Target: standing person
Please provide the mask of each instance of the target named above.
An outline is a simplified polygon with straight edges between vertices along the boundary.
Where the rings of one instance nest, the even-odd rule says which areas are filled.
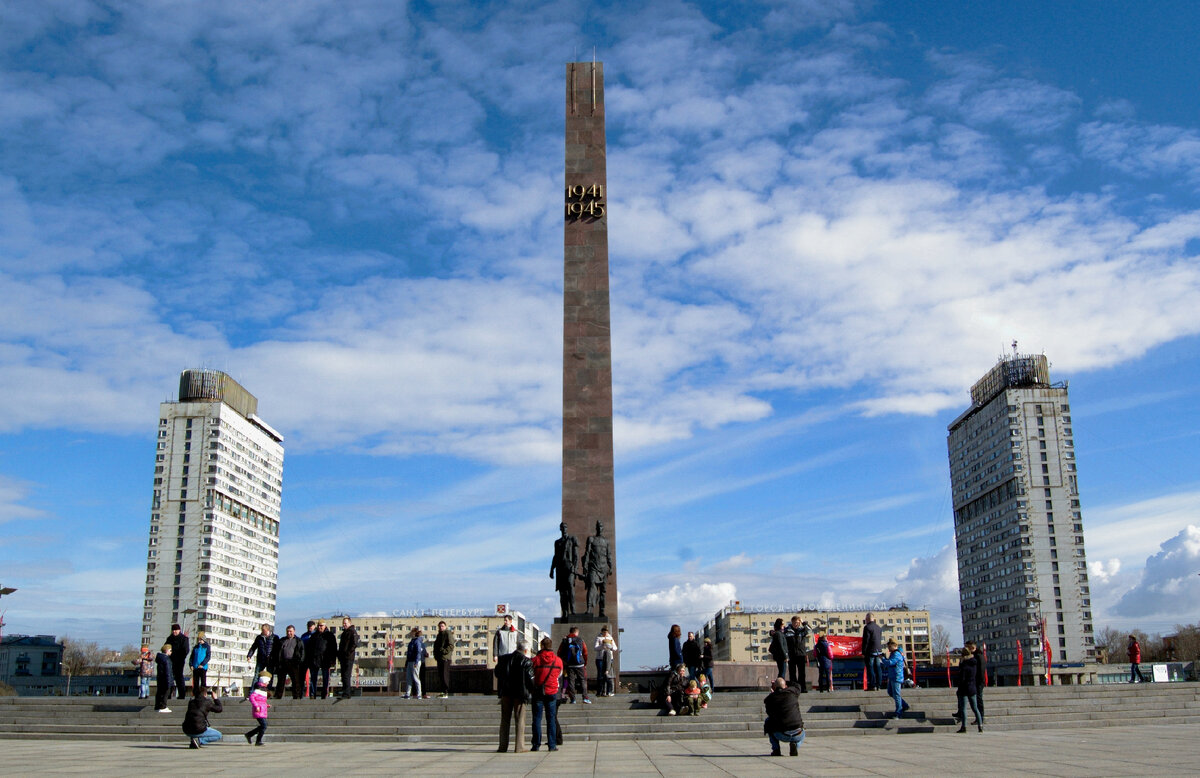
[[[904,711],[909,709],[910,705],[902,699],[901,691],[905,676],[906,663],[904,654],[894,639],[888,639],[887,646],[889,654],[884,662],[887,672],[888,692],[896,704],[892,715],[896,718],[901,718]]]
[[[301,700],[304,690],[304,640],[296,635],[294,625],[287,625],[284,638],[276,640],[272,664],[277,670],[278,678],[276,682],[275,696],[278,699],[283,697],[287,679],[290,677],[292,682],[292,698]]]
[[[184,668],[189,657],[190,645],[187,635],[182,632],[180,625],[176,623],[172,625],[171,634],[165,642],[170,644],[172,649],[170,653],[173,678],[172,686],[176,691],[178,699],[185,699]]]
[[[862,636],[862,646],[861,651],[867,671],[868,691],[873,691],[883,688],[883,676],[882,629],[874,619],[872,613],[866,613]]]
[[[503,623],[494,634],[492,643],[493,659],[498,662],[500,657],[513,652],[516,648],[519,636],[513,622],[512,614],[505,613],[503,619]]]
[[[264,674],[257,679],[249,698],[252,710],[252,716],[257,724],[255,728],[244,734],[248,744],[253,743],[258,746],[263,746],[262,740],[266,732],[270,705],[268,701],[271,676],[270,672],[264,671]],[[284,683],[281,679],[277,685],[278,693],[282,691]]]
[[[271,661],[275,642],[278,638],[273,632],[271,625],[265,623],[260,626],[260,634],[256,637],[246,655],[246,659],[255,658],[255,668],[254,673],[255,677],[260,676],[264,670],[274,670]]]
[[[977,661],[970,650],[964,646],[960,652],[961,658],[959,668],[958,684],[956,688],[958,703],[958,717],[960,721],[960,727],[956,732],[961,733],[966,733],[965,704],[969,704],[975,716],[975,722],[979,731],[983,732],[983,722],[975,701]]]
[[[663,708],[669,716],[674,716],[686,707],[687,667],[681,663],[672,668],[664,680],[661,690]]]
[[[689,673],[689,677],[694,680],[700,675],[702,659],[702,650],[694,632],[689,631],[687,639],[682,646],[682,653],[683,663],[687,666]]]
[[[546,637],[540,643],[541,649],[531,662],[534,674],[532,751],[539,750],[541,742],[541,723],[544,712],[546,719],[547,746],[549,751],[557,751],[556,738],[556,701],[563,670],[562,660],[554,653],[552,638]]]
[[[439,621],[437,626],[438,631],[434,644],[434,656],[442,686],[441,698],[448,698],[450,694],[450,669],[452,664],[455,641],[453,634],[444,621]]]
[[[198,631],[196,644],[192,649],[189,661],[192,672],[192,690],[193,696],[202,695],[207,689],[207,680],[206,676],[211,653],[204,631]]]
[[[773,629],[769,633],[770,638],[769,653],[777,665],[777,677],[786,677],[788,672],[788,647],[786,637],[784,633],[784,623],[782,618],[776,618]]]
[[[799,706],[798,690],[794,687],[789,687],[784,677],[779,677],[771,685],[772,692],[763,700],[768,719],[764,723],[764,730],[771,743],[771,756],[782,756],[780,743],[789,742],[790,756],[798,756],[798,746],[804,742],[805,736],[804,725]]]
[[[833,692],[832,676],[833,660],[832,651],[825,635],[820,635],[817,639],[814,651],[819,673],[818,680],[818,691]]]
[[[580,638],[577,627],[572,625],[567,636],[563,638],[559,646],[558,655],[562,659],[566,675],[565,692],[569,699],[570,704],[574,704],[577,690],[581,693],[585,704],[591,704],[587,691],[586,667],[588,654],[585,642]]]
[[[535,688],[533,665],[527,654],[527,646],[522,640],[515,651],[501,658],[494,671],[497,680],[501,706],[501,717],[498,752],[507,752],[509,743],[510,723],[515,718],[515,733],[514,752],[521,753],[526,751],[524,738],[526,707],[532,701]]]
[[[596,654],[597,682],[598,696],[604,697],[613,696],[615,689],[614,671],[615,653],[619,650],[611,634],[608,626],[603,626],[597,636],[594,647]]]
[[[668,667],[673,669],[676,665],[683,664],[682,644],[681,640],[682,634],[681,627],[677,624],[673,624],[670,629],[668,635],[668,646],[669,658]]]
[[[964,644],[972,653],[977,661],[976,686],[976,692],[975,696],[978,715],[981,722],[983,722],[985,717],[983,698],[983,692],[986,685],[986,651],[979,651],[973,641],[968,641]]]
[[[316,622],[313,620],[309,620],[306,625],[306,632],[301,635],[301,640],[304,647],[304,661],[302,669],[305,679],[305,694],[315,696],[316,690],[314,674],[310,671],[309,662],[308,646],[311,638],[315,633]]]
[[[312,681],[312,697],[317,697],[318,679],[321,683],[320,698],[325,699],[328,695],[331,670],[336,660],[337,644],[331,632],[327,628],[324,620],[318,620],[315,631],[308,642],[305,655]]]
[[[155,659],[148,646],[142,646],[140,656],[133,661],[137,674],[139,686],[138,699],[148,699],[150,679],[155,673]]]
[[[356,657],[356,651],[359,641],[356,628],[352,625],[350,617],[344,617],[342,621],[342,628],[338,644],[338,660],[341,671],[341,678],[340,699],[350,699],[353,695],[353,689],[352,685],[354,664]]]
[[[702,650],[702,664],[703,670],[707,678],[710,689],[715,686],[714,674],[714,656],[712,642],[710,638],[705,638]]]
[[[211,727],[208,720],[208,713],[223,713],[223,707],[214,690],[207,695],[195,694],[189,702],[182,726],[183,733],[189,737],[190,741],[189,748],[196,749],[208,744],[222,739],[222,733]]]
[[[785,628],[784,633],[786,639],[788,654],[788,675],[789,687],[799,686],[800,693],[807,693],[806,669],[807,665],[807,641],[810,630],[808,623],[796,615],[791,618],[789,626]]]
[[[1130,634],[1127,652],[1131,666],[1130,671],[1130,683],[1145,682],[1147,680],[1140,670],[1141,656],[1141,649],[1137,636]]]
[[[169,643],[165,643],[155,658],[155,663],[157,672],[155,702],[155,710],[160,713],[172,713],[167,706],[166,700],[170,698],[174,688],[173,667],[171,659],[172,647]]]
[[[407,646],[405,667],[407,683],[407,689],[402,698],[428,699],[428,695],[422,695],[421,672],[423,663],[428,654],[425,646],[420,627],[414,627],[411,633],[411,638]]]

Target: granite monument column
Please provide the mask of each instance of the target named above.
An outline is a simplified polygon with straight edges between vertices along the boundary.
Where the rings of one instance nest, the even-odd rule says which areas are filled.
[[[576,615],[560,617],[564,625],[577,625],[590,650],[601,626],[608,623],[619,646],[621,637],[618,629],[616,547],[614,506],[611,355],[607,215],[606,146],[602,63],[596,62],[567,63],[565,143],[562,521],[583,550],[589,541],[602,550],[605,539],[612,569],[605,569],[601,553],[593,554],[591,570],[585,554],[575,585]],[[592,591],[593,612],[585,612],[589,585]],[[589,660],[588,677],[594,676],[595,664]],[[605,603],[601,616],[599,603]]]

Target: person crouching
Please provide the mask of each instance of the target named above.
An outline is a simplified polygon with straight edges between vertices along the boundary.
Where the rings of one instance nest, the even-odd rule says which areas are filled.
[[[223,707],[221,702],[216,696],[215,690],[206,696],[203,691],[197,691],[189,702],[182,726],[183,733],[188,736],[190,740],[189,748],[196,749],[208,744],[222,739],[222,733],[211,727],[208,720],[208,713],[223,713]]]
[[[805,736],[803,719],[799,709],[799,687],[789,687],[784,677],[779,677],[771,684],[772,692],[764,700],[767,717],[764,723],[764,732],[768,737],[772,746],[771,756],[781,756],[780,743],[785,742],[789,743],[791,756],[798,756],[798,746],[804,742]]]

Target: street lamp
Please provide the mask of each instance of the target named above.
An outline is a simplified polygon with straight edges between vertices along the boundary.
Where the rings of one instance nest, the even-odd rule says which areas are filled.
[[[17,591],[17,589],[13,587],[7,587],[0,585],[0,596],[7,596]],[[0,611],[0,641],[3,637],[3,628],[4,624],[3,619],[3,613]]]

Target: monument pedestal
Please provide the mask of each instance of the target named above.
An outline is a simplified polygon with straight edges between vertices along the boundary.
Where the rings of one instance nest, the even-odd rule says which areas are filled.
[[[556,653],[563,640],[573,626],[578,628],[579,636],[587,649],[588,661],[584,672],[588,682],[589,694],[596,690],[596,682],[595,641],[602,627],[608,626],[612,633],[612,622],[607,616],[603,617],[587,614],[576,614],[566,618],[558,617],[553,621],[550,634],[554,643],[553,649]],[[616,655],[614,673],[619,672],[620,662],[620,651]]]

